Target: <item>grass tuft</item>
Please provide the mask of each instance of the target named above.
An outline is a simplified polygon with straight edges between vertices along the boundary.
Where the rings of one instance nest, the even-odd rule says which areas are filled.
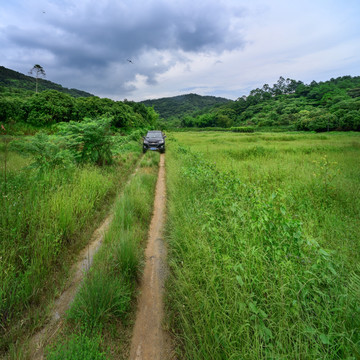
[[[80,290],[68,314],[68,318],[74,322],[79,323],[90,332],[97,330],[101,330],[102,326],[115,318],[120,319],[124,319],[129,309],[133,290],[133,286],[125,277],[115,277],[110,274],[105,274],[101,271],[93,271],[87,278]]]
[[[101,347],[100,345],[101,341],[100,338],[92,337],[88,337],[87,335],[81,334],[79,335],[73,334],[70,339],[51,348],[50,348],[46,357],[47,360],[104,360],[108,358],[105,352],[101,351]]]

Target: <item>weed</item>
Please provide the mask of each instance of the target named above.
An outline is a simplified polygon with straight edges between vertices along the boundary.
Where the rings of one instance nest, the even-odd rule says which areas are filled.
[[[325,194],[325,198],[329,196],[329,191],[333,182],[335,178],[339,173],[339,169],[336,169],[337,162],[332,162],[328,159],[327,155],[323,155],[320,160],[316,161],[316,160],[312,161],[317,165],[317,172],[316,169],[313,175],[315,176],[313,177],[319,177],[320,181],[323,185]]]
[[[112,256],[111,259],[113,263],[112,268],[115,274],[124,274],[128,279],[132,280],[136,280],[140,267],[139,242],[134,232],[124,232],[118,242],[112,244],[111,251]]]

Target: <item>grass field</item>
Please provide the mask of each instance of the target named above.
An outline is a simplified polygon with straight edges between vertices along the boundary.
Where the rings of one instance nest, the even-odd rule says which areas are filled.
[[[357,359],[360,355],[360,268],[359,264],[360,250],[360,135],[355,133],[304,134],[300,133],[265,134],[204,133],[177,133],[168,138],[167,171],[169,198],[169,218],[168,229],[171,275],[168,285],[168,311],[174,333],[179,345],[180,359]]]
[[[30,333],[40,326],[44,318],[49,297],[61,289],[62,283],[70,265],[79,250],[90,238],[93,231],[109,209],[115,195],[121,189],[129,174],[134,168],[140,155],[140,147],[135,143],[135,152],[130,148],[117,157],[114,165],[102,167],[88,165],[59,168],[37,169],[30,166],[35,158],[26,158],[6,148],[8,144],[3,140],[0,144],[0,272],[0,352],[8,350],[19,336]]]

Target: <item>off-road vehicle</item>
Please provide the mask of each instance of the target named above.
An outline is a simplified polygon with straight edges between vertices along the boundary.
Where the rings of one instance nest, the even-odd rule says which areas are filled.
[[[147,150],[151,150],[160,151],[160,153],[164,153],[165,151],[165,140],[166,136],[160,131],[148,131],[147,135],[143,137],[143,152],[144,154]]]

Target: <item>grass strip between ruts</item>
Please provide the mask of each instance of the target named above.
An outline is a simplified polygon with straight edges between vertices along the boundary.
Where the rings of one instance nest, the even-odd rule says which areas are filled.
[[[114,208],[114,217],[109,229],[105,236],[104,243],[94,258],[94,262],[85,279],[69,311],[65,327],[55,344],[51,345],[48,349],[46,358],[50,360],[59,359],[73,359],[78,358],[85,359],[126,358],[130,331],[135,309],[135,300],[139,276],[143,262],[143,250],[151,218],[154,194],[159,158],[159,153],[149,152],[144,157],[137,172],[124,189],[123,193],[116,202]]]

